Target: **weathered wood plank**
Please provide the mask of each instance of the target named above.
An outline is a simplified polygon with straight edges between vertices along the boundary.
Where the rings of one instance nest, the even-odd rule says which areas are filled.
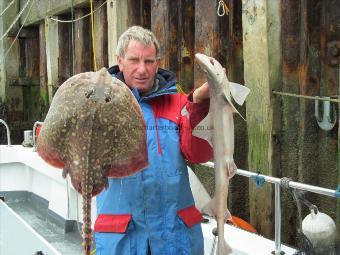
[[[96,59],[98,71],[101,67],[107,67],[108,65],[108,57],[107,38],[108,40],[107,33],[107,14],[106,5],[105,5],[94,14],[94,25],[95,29],[94,33],[96,52]],[[103,1],[105,0],[101,0],[94,3],[94,9],[96,9],[105,2]]]
[[[128,8],[127,1],[113,0],[107,0],[107,12],[108,34],[108,60],[109,66],[116,64],[116,60],[115,53],[117,47],[117,43],[120,35],[127,29],[128,25]]]
[[[58,76],[59,86],[64,82],[70,77],[71,77],[73,73],[72,50],[72,35],[71,33],[72,27],[71,23],[61,23],[58,25],[59,49],[58,72]],[[71,20],[71,17],[68,15],[61,15],[63,16],[58,16],[59,19],[66,20]]]
[[[305,41],[301,41],[301,32],[306,33],[305,28],[305,11],[305,3],[290,0],[288,1],[282,1],[282,31],[281,35],[282,41],[282,79],[283,81],[281,91],[299,94],[301,85],[300,78],[300,71],[303,71],[303,76],[305,76],[305,71],[306,61],[304,52],[300,52],[300,49],[306,50]],[[301,134],[299,134],[300,126],[301,121],[304,122],[301,118],[300,107],[300,101],[296,98],[284,97],[282,100],[282,127],[280,139],[281,141],[281,169],[280,176],[284,177],[288,176],[294,180],[299,180],[299,166],[301,167],[302,162],[299,163],[300,157],[299,156],[302,136],[307,130],[303,129]],[[282,194],[282,225],[288,224],[295,227],[283,229],[282,238],[283,242],[293,243],[296,238],[296,231],[299,221],[296,210],[296,206],[291,194],[287,192]],[[308,141],[304,138],[306,146]]]
[[[58,62],[59,58],[59,39],[58,26],[58,22],[52,20],[46,17],[45,22],[45,27],[46,49],[47,68],[48,86],[48,92],[49,104],[51,103],[55,91],[59,84],[59,80],[58,76],[59,70]]]
[[[23,121],[32,121],[38,117],[39,109],[39,35],[39,31],[38,27],[30,28],[31,32],[31,36],[28,38],[18,38],[20,47],[19,56],[20,60],[19,65],[19,76],[17,80],[22,87],[22,91],[23,115]]]
[[[29,26],[33,24],[37,23],[45,19],[45,17],[54,16],[68,12],[72,5],[72,0],[49,0],[47,1],[35,1],[30,12],[30,14],[25,23],[25,26]],[[89,0],[73,0],[73,3],[74,7],[88,6],[89,2]],[[27,15],[28,8],[27,7],[20,19],[20,23],[23,24],[23,20]],[[28,0],[20,0],[20,6],[24,6],[25,4]]]
[[[223,50],[218,57],[222,62],[224,60],[223,64],[226,68],[229,81],[237,82],[244,85],[243,47],[242,22],[242,2],[237,0],[229,1],[229,15],[218,18],[220,28],[221,26],[221,31],[226,31],[220,33],[221,46]],[[250,217],[249,208],[249,179],[239,176],[235,176],[232,180],[230,184],[229,208],[238,216],[245,220],[249,221]],[[234,114],[235,122],[235,140],[234,159],[239,169],[248,169],[248,161],[247,163],[248,149],[247,122],[245,122],[240,118]],[[244,116],[246,116],[246,108],[245,105],[242,107],[238,107],[240,113]],[[245,187],[241,191],[240,187]]]
[[[335,0],[321,1],[320,24],[320,65],[321,69],[320,84],[320,95],[324,95],[331,96],[340,94],[339,87],[340,35],[340,27],[339,22],[340,6],[338,1]],[[337,158],[339,154],[338,139],[339,139],[337,129],[333,128],[332,130],[326,132],[320,130],[319,135],[319,150],[320,166],[318,178],[318,185],[329,188],[334,189],[338,184],[337,180],[340,173],[337,170]],[[321,209],[323,211],[335,219],[340,217],[340,215],[336,215],[336,204],[333,198],[319,196],[317,202]],[[332,103],[331,106],[331,113],[333,113],[337,105]],[[334,121],[333,117],[330,119]]]
[[[221,36],[218,30],[218,17],[216,14],[216,6],[210,2],[206,1],[196,0],[195,3],[195,53],[202,53],[213,57],[217,57],[217,51],[220,45],[219,42],[218,37]],[[194,87],[200,86],[202,84],[206,81],[205,75],[202,71],[198,69],[198,65],[195,63],[194,72],[194,78],[195,82]],[[221,63],[222,65],[225,63]]]
[[[180,36],[178,28],[178,24],[179,12],[178,2],[174,1],[166,0],[162,1],[152,0],[151,3],[151,29],[159,41],[160,45],[160,49],[162,56],[160,66],[171,70],[176,73],[179,69],[179,56],[178,47],[180,43]]]
[[[280,15],[268,15],[268,11],[267,1],[264,0],[260,1],[244,1],[242,19],[243,29],[244,69],[245,84],[250,88],[251,92],[246,101],[247,111],[247,126],[249,142],[249,152],[248,159],[249,169],[260,172],[267,175],[272,175],[272,161],[270,148],[272,124],[272,113],[270,93],[271,87],[269,72],[271,65],[269,61],[269,52],[276,50],[272,48],[278,45],[270,45],[271,41],[278,40],[277,33],[272,32],[268,34],[268,29],[267,24],[273,24],[275,29],[279,29],[279,20],[277,20]],[[260,190],[252,182],[249,189],[250,203],[250,221],[260,233],[270,238],[273,233],[273,190],[271,184],[265,184]],[[277,69],[277,63],[273,66]],[[277,49],[278,53],[281,49]]]
[[[150,13],[151,9],[150,4],[151,0],[127,0],[127,5],[129,6],[128,11],[128,26],[138,25],[147,28],[151,29],[151,15]]]
[[[339,154],[340,148],[340,104],[338,104],[338,133],[337,152],[337,168],[338,176],[337,181],[338,179],[338,185],[340,185],[340,152]],[[336,215],[337,215],[336,219],[337,233],[337,243],[340,243],[340,199],[337,199],[337,206]],[[340,71],[338,76],[339,82],[339,92],[338,99],[340,99]]]
[[[20,101],[21,97],[17,95],[22,94],[21,88],[9,88],[9,84],[13,78],[17,78],[19,75],[19,45],[17,40],[14,44],[12,48],[9,52],[7,52],[15,37],[6,37],[0,41],[0,90],[0,98],[3,103],[8,102],[13,99],[15,101]],[[8,29],[17,15],[17,10],[19,7],[19,3],[15,2],[0,18],[1,19],[0,26],[0,34],[3,35]],[[1,13],[9,4],[5,1],[1,1],[0,6]],[[16,90],[15,91],[20,93],[13,97],[11,96],[16,94],[11,92]],[[18,29],[18,24],[15,24],[12,29]],[[6,58],[4,60],[5,54],[7,54]],[[19,109],[12,109],[16,111]]]
[[[151,29],[151,0],[140,0],[140,5],[141,17],[141,21],[140,25],[146,28]]]
[[[44,120],[45,117],[47,113],[49,105],[48,91],[47,78],[47,71],[46,50],[46,45],[45,28],[45,24],[43,21],[39,26],[39,42],[40,52],[39,56],[40,58],[39,63],[40,89],[40,96],[39,100],[40,104],[40,115],[38,119],[39,120]]]
[[[75,60],[74,58],[75,66],[75,74],[83,72],[87,72],[93,70],[93,57],[92,50],[91,33],[90,16],[75,22],[74,27],[75,38],[74,42],[75,46]],[[76,19],[85,15],[89,11],[85,9],[75,9],[74,14]]]
[[[152,30],[160,42],[162,57],[161,62],[161,66],[169,69],[177,74],[178,81],[185,92],[189,92],[193,88],[194,74],[194,44],[195,6],[192,1],[183,0],[179,1],[151,1],[151,10]]]
[[[178,27],[181,38],[179,41],[178,49],[179,53],[179,61],[178,80],[184,92],[189,93],[193,89],[194,85],[194,60],[195,32],[195,5],[193,1],[187,0],[180,1],[180,6],[179,23]]]

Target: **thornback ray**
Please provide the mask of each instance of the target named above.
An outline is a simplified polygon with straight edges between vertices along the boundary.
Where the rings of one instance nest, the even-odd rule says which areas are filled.
[[[141,110],[135,98],[128,87],[116,78],[112,78],[106,69],[103,68],[97,72],[80,73],[70,78],[61,85],[54,96],[50,107],[37,140],[37,152],[45,161],[53,166],[63,169],[63,177],[70,175],[72,184],[77,191],[83,195],[83,242],[85,254],[90,254],[92,238],[91,221],[91,198],[101,192],[108,184],[108,177],[118,178],[131,175],[147,167],[148,163],[147,153],[145,121]]]

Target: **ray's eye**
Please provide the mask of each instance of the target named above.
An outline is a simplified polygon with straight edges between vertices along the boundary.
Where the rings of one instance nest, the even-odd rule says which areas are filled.
[[[105,102],[107,102],[107,103],[111,101],[111,97],[110,97],[106,95],[105,98]]]
[[[90,96],[94,94],[95,91],[94,88],[93,88],[89,89],[89,90],[85,92],[85,96],[86,98],[90,98]]]
[[[111,94],[112,90],[109,88],[107,88],[104,93],[105,101],[107,103],[111,101],[112,97],[111,98],[112,92]]]

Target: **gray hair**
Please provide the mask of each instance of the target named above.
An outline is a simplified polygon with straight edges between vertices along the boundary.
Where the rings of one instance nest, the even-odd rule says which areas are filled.
[[[120,57],[124,57],[126,50],[128,45],[131,40],[134,40],[141,43],[145,45],[154,45],[156,49],[156,58],[159,59],[160,57],[160,46],[158,41],[153,32],[140,26],[133,26],[129,28],[119,37],[119,38],[116,50],[116,55]]]

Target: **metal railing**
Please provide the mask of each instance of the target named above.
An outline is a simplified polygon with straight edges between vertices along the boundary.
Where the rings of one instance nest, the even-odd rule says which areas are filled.
[[[32,131],[33,135],[33,151],[36,151],[36,130],[38,126],[39,125],[43,125],[43,122],[39,121],[36,121],[33,126],[33,133]]]
[[[7,138],[7,142],[8,146],[11,146],[10,131],[9,127],[5,121],[1,119],[0,118],[0,123],[2,123],[6,128]]]
[[[277,255],[281,254],[281,214],[280,195],[282,179],[270,176],[268,176],[253,172],[239,169],[238,168],[236,174],[250,178],[256,181],[261,183],[266,182],[271,183],[275,185],[275,249],[274,254]],[[285,184],[290,188],[311,192],[332,197],[339,198],[340,196],[340,190],[334,190],[320,187],[306,184],[292,181],[290,181]],[[207,163],[200,164],[206,166],[214,169],[214,162],[207,162]]]

